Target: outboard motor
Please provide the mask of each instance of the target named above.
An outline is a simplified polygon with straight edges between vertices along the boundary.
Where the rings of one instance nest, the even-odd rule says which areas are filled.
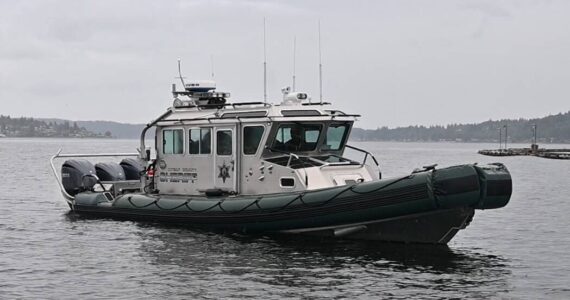
[[[63,163],[61,172],[62,176],[62,183],[66,192],[70,195],[73,196],[83,191],[92,190],[93,186],[97,183],[97,179],[90,175],[96,175],[96,170],[92,163],[86,160],[68,160]]]
[[[121,181],[125,180],[125,176],[123,168],[119,164],[112,162],[107,162],[105,163],[98,163],[95,165],[96,173],[101,181]]]
[[[136,159],[130,158],[124,158],[120,163],[120,165],[123,169],[126,179],[127,180],[140,180],[141,175],[142,173],[145,169],[143,165]]]

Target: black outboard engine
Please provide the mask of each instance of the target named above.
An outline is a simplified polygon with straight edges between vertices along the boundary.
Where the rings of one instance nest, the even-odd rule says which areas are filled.
[[[62,183],[66,191],[69,195],[73,196],[81,192],[94,189],[92,188],[97,182],[96,178],[90,175],[96,175],[96,170],[92,163],[86,160],[68,160],[63,163],[62,168]]]
[[[123,168],[117,163],[113,162],[107,162],[105,163],[98,163],[95,165],[96,173],[101,181],[121,181],[125,180],[125,176]]]
[[[125,158],[120,162],[120,166],[123,168],[126,179],[127,180],[140,180],[141,175],[142,173],[145,169],[143,165],[136,159],[130,158]]]

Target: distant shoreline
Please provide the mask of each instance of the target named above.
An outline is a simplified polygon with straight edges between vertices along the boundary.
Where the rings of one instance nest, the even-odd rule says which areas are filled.
[[[488,121],[471,124],[451,124],[443,126],[438,125],[430,126],[416,125],[404,127],[389,128],[385,126],[374,129],[368,129],[353,127],[350,134],[350,141],[373,142],[393,142],[466,143],[495,143],[499,146],[499,140],[504,140],[507,135],[510,143],[531,144],[535,132],[537,144],[570,144],[570,111],[553,115],[546,116],[541,118]],[[138,139],[142,130],[145,128],[146,124],[137,124],[121,123],[113,121],[74,121],[59,119],[12,118],[0,115],[0,133],[12,137],[35,138],[101,138]],[[153,136],[154,127],[147,132],[147,136]]]

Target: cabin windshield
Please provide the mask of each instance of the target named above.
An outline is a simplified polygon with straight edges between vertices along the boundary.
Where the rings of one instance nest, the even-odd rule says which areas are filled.
[[[344,123],[338,124],[330,124],[327,129],[327,133],[324,140],[322,147],[321,145],[321,150],[339,150],[343,147],[346,140],[348,131],[349,129],[349,125]]]
[[[277,131],[271,147],[277,150],[291,152],[307,152],[319,150],[320,151],[337,151],[342,150],[346,141],[350,125],[349,123],[332,123],[328,124],[306,123],[288,123],[280,125]]]
[[[318,140],[322,130],[322,125],[318,124],[284,124],[279,127],[272,147],[275,149],[289,152],[304,151],[313,151],[316,149]]]

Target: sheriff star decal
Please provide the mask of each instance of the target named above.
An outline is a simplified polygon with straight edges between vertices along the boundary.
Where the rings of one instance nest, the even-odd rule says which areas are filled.
[[[222,179],[225,184],[226,179],[229,178],[230,178],[230,167],[234,168],[232,166],[228,165],[227,166],[225,160],[220,167],[219,165],[218,167],[219,171],[218,178],[222,178]]]

